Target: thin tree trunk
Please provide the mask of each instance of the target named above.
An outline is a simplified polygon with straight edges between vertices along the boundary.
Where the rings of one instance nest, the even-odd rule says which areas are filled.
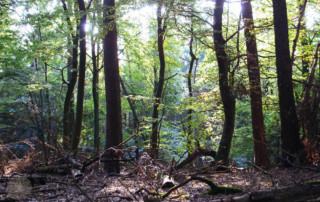
[[[94,39],[93,32],[93,31],[97,24],[96,21],[96,15],[94,12],[92,18],[92,24],[91,29],[92,33],[91,40],[91,51],[93,68],[92,71],[93,76],[92,81],[92,92],[94,107],[94,148],[96,153],[99,153],[100,145],[99,122],[99,94],[98,90],[99,78],[99,70],[98,61],[99,57],[96,56],[99,54],[99,43],[97,45],[96,43]],[[94,4],[95,5],[96,5],[100,2],[96,0]],[[98,49],[97,55],[96,53],[96,44],[98,48]]]
[[[283,159],[282,164],[285,166],[289,166],[287,161],[284,159],[288,159],[292,162],[299,159],[303,148],[299,137],[299,130],[298,121],[296,113],[296,109],[294,99],[292,79],[292,70],[289,46],[288,25],[286,2],[286,0],[273,0],[273,9],[274,21],[275,37],[276,55],[277,77],[279,96],[281,126],[282,154]]]
[[[249,79],[250,90],[251,104],[251,109],[252,125],[254,144],[254,156],[255,164],[262,167],[266,168],[270,168],[270,162],[268,157],[268,153],[266,143],[264,122],[263,120],[262,99],[262,95],[260,77],[260,69],[259,65],[257,48],[256,39],[254,31],[254,25],[252,11],[251,0],[241,0],[242,4],[242,12],[244,23],[245,28],[244,29],[246,41],[247,53],[247,64]]]
[[[77,81],[78,51],[78,45],[79,37],[78,33],[80,28],[78,24],[77,26],[77,33],[72,35],[72,42],[70,42],[68,39],[68,43],[71,47],[71,43],[72,43],[72,47],[71,51],[70,51],[72,55],[73,56],[68,59],[68,65],[72,65],[68,67],[68,82],[67,87],[68,87],[64,103],[63,122],[63,148],[68,151],[71,147],[71,140],[74,128],[74,120],[73,99],[73,92]],[[72,32],[72,26],[71,21],[68,15],[66,13],[66,21],[67,21],[70,32]],[[64,11],[67,12],[67,5],[66,5],[64,0],[62,0],[63,6]]]
[[[160,65],[159,80],[157,84],[155,87],[156,92],[155,93],[155,100],[154,102],[152,120],[153,118],[152,127],[152,133],[150,139],[150,156],[154,159],[158,158],[159,136],[158,130],[159,122],[159,108],[161,100],[164,83],[165,65],[164,50],[163,46],[164,42],[164,35],[166,27],[165,24],[163,17],[161,15],[161,11],[163,4],[163,0],[159,0],[158,3],[157,13],[158,33],[158,50]]]
[[[76,114],[75,128],[74,133],[72,139],[72,151],[77,151],[80,140],[82,127],[83,113],[84,88],[85,84],[86,59],[86,38],[85,40],[86,35],[85,31],[86,17],[87,17],[85,13],[86,10],[84,0],[78,0],[79,8],[80,13],[81,11],[80,24],[80,55],[79,70],[78,91],[77,99]]]
[[[106,148],[114,147],[119,145],[123,141],[122,132],[121,105],[120,77],[119,71],[118,56],[117,37],[117,33],[115,15],[115,0],[104,0],[103,4],[107,9],[104,15],[104,24],[108,29],[106,30],[107,32],[103,42],[104,50],[104,67],[105,77],[106,99],[107,112],[106,123]],[[109,161],[105,162],[104,168],[107,173],[120,173],[120,166],[119,161],[115,160],[116,161]],[[120,157],[116,154],[111,153],[113,152],[108,152],[106,156],[107,159],[117,159]]]
[[[189,104],[191,108],[192,105],[193,92],[192,89],[192,73],[194,65],[194,64],[197,59],[193,51],[193,35],[192,35],[189,43],[189,51],[191,59],[190,62],[188,74],[188,78],[187,76],[188,82],[189,100]],[[191,151],[191,145],[192,127],[192,117],[193,111],[192,109],[188,109],[187,121],[188,125],[187,134],[187,148],[190,153]],[[193,30],[191,27],[191,31],[193,34]]]
[[[94,106],[94,147],[96,152],[100,151],[99,150],[100,135],[99,134],[99,98],[98,87],[97,87],[99,80],[99,70],[97,66],[97,58],[95,50],[95,44],[92,36],[92,41],[91,39],[92,45],[92,57],[93,67],[92,74],[93,72],[92,86],[92,90]]]
[[[319,104],[318,93],[316,89],[310,85],[305,87],[305,94],[303,98],[302,105],[302,121],[304,133],[304,140],[307,160],[311,163],[314,163],[319,160],[319,138],[318,119],[317,119]],[[320,47],[320,42],[317,46],[314,57],[314,60],[307,83],[310,84],[314,82],[315,72],[317,66],[318,60],[318,54]],[[313,98],[311,97],[313,93]]]
[[[47,124],[48,131],[47,132],[47,140],[49,144],[56,146],[57,142],[57,138],[54,134],[52,130],[52,116],[50,96],[49,90],[50,89],[46,88],[45,93],[45,102],[47,106],[47,114],[46,114],[48,118],[47,120],[48,120],[46,124]],[[45,70],[45,83],[48,84],[48,66],[47,62],[44,62]]]
[[[224,122],[223,131],[217,154],[216,161],[221,161],[227,165],[228,163],[233,133],[234,133],[235,119],[235,103],[236,105],[235,99],[232,93],[232,87],[229,83],[229,72],[230,68],[225,49],[225,41],[222,34],[222,16],[223,12],[224,0],[216,0],[214,12],[214,23],[213,30],[214,34],[213,34],[216,56],[218,62],[219,72],[219,83],[221,98],[223,105],[224,113],[225,117]]]
[[[127,100],[131,109],[131,110],[133,114],[135,124],[136,126],[139,122],[138,116],[137,116],[134,104],[130,98],[126,88],[123,81],[122,80],[120,76],[120,78],[121,85],[124,95],[128,96],[127,97]]]

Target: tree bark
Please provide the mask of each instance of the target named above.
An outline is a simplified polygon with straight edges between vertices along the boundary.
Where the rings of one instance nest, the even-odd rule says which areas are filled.
[[[285,159],[287,159],[292,162],[299,159],[299,157],[303,148],[299,137],[299,128],[294,99],[292,79],[292,70],[290,54],[289,48],[288,23],[287,15],[286,0],[273,0],[273,9],[274,21],[275,37],[276,55],[277,77],[279,96],[281,127],[282,152],[282,156],[284,159],[281,163],[285,166],[289,166],[287,161]]]
[[[246,41],[247,53],[247,64],[249,80],[250,90],[251,104],[251,108],[252,126],[254,143],[254,154],[255,164],[261,167],[268,168],[270,167],[270,162],[268,157],[268,153],[266,143],[264,122],[263,120],[262,97],[261,85],[260,78],[260,69],[259,65],[257,48],[256,39],[254,31],[254,25],[252,11],[251,0],[241,0],[242,6],[242,12],[244,23],[244,29]]]
[[[76,114],[75,128],[74,133],[72,139],[72,151],[77,151],[80,140],[82,127],[83,113],[84,88],[85,84],[86,59],[86,35],[85,31],[86,17],[87,17],[85,13],[86,11],[84,0],[78,0],[80,15],[81,15],[80,20],[80,34],[79,32],[80,40],[80,53],[79,70],[78,91],[77,99]]]
[[[158,152],[159,142],[158,144],[159,135],[158,130],[159,122],[158,118],[159,118],[159,108],[161,101],[162,94],[164,82],[165,66],[164,50],[163,46],[164,42],[164,35],[166,27],[165,24],[163,17],[161,15],[161,11],[163,4],[163,0],[159,0],[158,3],[157,15],[158,31],[158,50],[160,65],[159,80],[155,86],[155,100],[154,102],[152,120],[153,118],[152,127],[152,133],[150,139],[150,156],[154,159],[158,158]]]
[[[235,120],[235,103],[236,105],[235,99],[232,93],[232,87],[229,81],[229,69],[230,71],[229,63],[227,59],[227,55],[225,49],[225,41],[222,34],[222,16],[223,12],[224,0],[216,0],[214,11],[214,19],[213,34],[216,56],[218,64],[219,72],[219,83],[221,98],[223,105],[224,113],[225,117],[224,122],[223,131],[217,154],[216,161],[222,161],[226,165],[228,164],[229,156],[231,145],[232,137],[234,132]]]
[[[121,107],[120,80],[118,58],[117,35],[115,13],[115,0],[104,0],[103,4],[106,8],[106,12],[104,12],[104,24],[108,29],[104,31],[107,32],[104,39],[103,43],[104,51],[104,67],[105,77],[106,99],[107,116],[106,119],[106,149],[117,146],[123,141],[122,130]],[[110,161],[104,163],[104,168],[107,173],[120,173],[120,166],[119,161]],[[117,155],[113,156],[109,156],[113,154],[111,152],[110,155],[105,157],[108,159],[115,159],[119,158]]]

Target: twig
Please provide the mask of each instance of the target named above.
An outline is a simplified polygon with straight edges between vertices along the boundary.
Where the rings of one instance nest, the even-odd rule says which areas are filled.
[[[80,190],[80,191],[87,199],[88,200],[92,202],[94,202],[94,200],[80,187],[79,184],[78,185],[77,183],[73,185]]]
[[[275,155],[276,157],[281,159],[282,160],[286,161],[290,166],[298,168],[303,169],[314,171],[320,171],[319,169],[315,168],[308,167],[297,165],[293,163],[288,159],[286,159],[280,156],[276,155]]]
[[[117,179],[120,184],[124,187],[125,187],[125,188],[133,197],[137,202],[138,200],[135,196],[129,189],[129,188],[118,179]],[[130,197],[130,199],[131,199],[131,198]]]
[[[140,128],[140,123],[144,121],[143,119],[143,121],[139,121],[137,127],[135,134],[131,136],[126,140],[118,145],[117,148],[122,147],[122,146],[133,138],[137,136],[139,134]]]
[[[80,170],[84,171],[86,167],[87,167],[93,163],[99,160],[106,152],[111,150],[111,149],[115,150],[119,150],[115,148],[119,148],[129,141],[133,138],[137,136],[139,134],[140,128],[140,123],[144,121],[145,120],[138,122],[136,133],[128,138],[128,139],[118,145],[118,146],[106,149],[100,154],[97,155],[87,162],[83,163],[82,169]]]
[[[166,81],[176,76],[178,73],[175,74],[165,79],[165,81]]]
[[[172,172],[173,168],[173,163],[174,165],[175,160],[176,159],[172,158],[169,170],[169,179],[171,179]]]
[[[249,164],[257,169],[261,171],[265,174],[267,174],[270,178],[273,186],[277,185],[276,184],[273,177],[271,173],[268,172],[262,168],[258,166],[253,163],[247,161],[247,164]]]

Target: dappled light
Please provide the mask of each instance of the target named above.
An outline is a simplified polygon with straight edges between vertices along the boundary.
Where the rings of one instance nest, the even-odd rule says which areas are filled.
[[[200,201],[318,201],[320,197],[320,60],[320,0],[94,0],[0,0],[0,201]]]

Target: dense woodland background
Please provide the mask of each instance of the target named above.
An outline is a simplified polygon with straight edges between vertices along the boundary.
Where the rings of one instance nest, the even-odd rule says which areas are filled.
[[[151,157],[170,161],[196,157],[208,156],[225,165],[232,164],[241,167],[253,164],[266,169],[280,164],[286,166],[302,164],[319,165],[319,125],[320,79],[318,59],[318,50],[320,42],[320,0],[244,0],[240,1],[206,0],[118,0],[78,0],[1,0],[0,5],[0,142],[3,147],[3,154],[10,158],[14,155],[20,159],[31,147],[28,141],[35,142],[35,136],[43,146],[40,150],[46,151],[46,144],[65,152],[90,151],[96,153],[104,152],[105,170],[110,173],[120,172],[119,161],[113,159],[124,158],[115,150],[130,148],[140,152],[148,152]],[[44,154],[50,156],[50,150]],[[120,144],[131,137],[125,144]]]

